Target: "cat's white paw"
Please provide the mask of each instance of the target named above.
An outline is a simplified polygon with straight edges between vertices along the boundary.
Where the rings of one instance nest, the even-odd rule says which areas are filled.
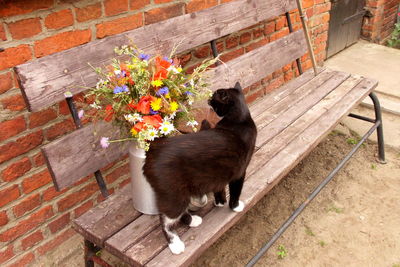
[[[169,247],[172,253],[175,254],[179,254],[183,253],[185,249],[185,245],[178,236],[174,236],[171,243],[169,243]]]
[[[233,211],[237,212],[241,212],[243,211],[245,206],[243,202],[239,200],[238,202],[238,206],[234,208],[233,207]]]
[[[214,206],[218,207],[222,207],[225,205],[221,203],[216,203],[214,199],[214,203],[213,201],[214,205]]]
[[[202,218],[199,216],[195,215],[191,215],[191,223],[188,225],[191,227],[195,227],[199,226],[202,222]]]

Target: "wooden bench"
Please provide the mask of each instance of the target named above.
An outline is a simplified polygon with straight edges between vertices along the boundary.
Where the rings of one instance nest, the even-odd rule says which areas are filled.
[[[370,119],[355,115],[351,116],[375,123],[362,141],[378,127],[380,160],[384,160],[382,129],[379,104],[372,91],[377,85],[376,81],[342,72],[320,69],[318,73],[306,72],[298,77],[252,104],[250,110],[258,128],[258,135],[255,154],[249,166],[241,198],[247,211],[275,185],[331,131],[363,98],[370,95],[376,105],[376,119]],[[97,66],[104,64],[113,56],[113,48],[127,43],[128,37],[147,53],[169,52],[173,46],[183,40],[178,53],[210,42],[216,55],[215,43],[216,39],[285,13],[291,27],[289,12],[297,8],[294,0],[238,0],[193,13],[173,18],[124,33],[41,58],[16,67],[20,85],[30,110],[36,111],[65,99],[64,93],[68,90],[74,94],[81,93],[82,78],[86,86],[94,86],[97,77],[87,63]],[[87,250],[85,261],[87,266],[93,266],[93,261],[99,260],[94,254],[99,248],[103,248],[133,266],[187,266],[192,262],[245,214],[232,212],[228,207],[216,208],[209,204],[198,212],[203,218],[202,226],[190,229],[182,224],[177,230],[187,247],[182,255],[171,255],[161,229],[158,216],[143,215],[135,210],[131,202],[130,187],[128,186],[113,194],[100,204],[73,221],[74,228],[84,237]],[[97,139],[93,136],[94,126],[90,124],[82,127],[74,109],[74,104],[71,97],[66,97],[77,126],[76,131],[46,145],[42,149],[57,190],[62,190],[94,172],[104,195],[108,195],[99,169],[124,156],[128,151],[116,145],[104,150],[99,147]],[[243,87],[248,87],[264,78],[278,69],[297,60],[299,72],[302,73],[299,58],[307,52],[307,46],[303,30],[293,31],[290,26],[291,34],[262,46],[224,64],[217,66],[211,82],[212,89],[232,87],[238,80]],[[351,157],[350,153],[325,181],[325,185],[342,165]],[[298,215],[294,214],[281,229],[285,228]],[[300,211],[309,203],[307,199]],[[322,187],[315,190],[317,194]]]

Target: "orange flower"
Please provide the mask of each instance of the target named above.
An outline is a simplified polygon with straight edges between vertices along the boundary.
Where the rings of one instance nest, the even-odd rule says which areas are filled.
[[[167,78],[168,71],[165,69],[159,69],[154,75],[153,80],[162,80]]]
[[[143,122],[152,126],[157,129],[161,126],[162,121],[162,117],[158,114],[150,116],[143,116]]]
[[[171,65],[172,64],[168,61],[160,57],[157,57],[156,60],[156,67],[159,69],[163,68],[164,69],[168,69]]]
[[[171,65],[172,64],[168,61],[160,57],[157,57],[155,61],[156,61],[156,72],[153,77],[153,80],[162,80],[167,78],[168,71],[167,70]]]
[[[112,119],[114,112],[112,106],[113,105],[107,105],[106,108],[106,112],[104,120],[108,122]]]
[[[135,111],[137,108],[137,106],[135,102],[133,101],[131,101],[127,106],[128,110],[133,111]]]
[[[145,127],[144,124],[144,122],[139,122],[135,124],[132,128],[138,133]]]
[[[143,114],[149,114],[150,112],[150,103],[156,99],[156,98],[150,95],[147,95],[142,97],[136,107],[136,110],[142,113]]]

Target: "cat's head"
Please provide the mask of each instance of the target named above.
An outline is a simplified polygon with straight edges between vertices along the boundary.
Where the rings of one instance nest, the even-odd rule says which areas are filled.
[[[243,116],[247,116],[248,110],[242,90],[242,89],[239,83],[236,83],[234,88],[223,89],[219,89],[213,93],[212,97],[209,101],[209,104],[217,114],[218,116],[223,117],[229,117],[236,118],[236,120],[240,120]]]

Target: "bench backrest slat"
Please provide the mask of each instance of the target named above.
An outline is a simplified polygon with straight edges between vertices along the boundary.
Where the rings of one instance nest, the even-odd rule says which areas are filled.
[[[74,183],[83,177],[88,175],[125,155],[128,149],[127,145],[118,145],[115,143],[111,144],[107,149],[102,149],[99,145],[99,141],[102,134],[108,135],[112,131],[108,123],[106,127],[103,122],[102,124],[92,124],[67,135],[47,145],[42,148],[51,174],[56,188],[60,190]],[[210,83],[213,90],[229,87],[233,87],[236,81],[240,81],[244,87],[248,86],[260,80],[281,67],[293,61],[305,53],[306,49],[303,30],[300,30],[271,43],[254,50],[224,64],[219,65],[210,75],[211,76]],[[96,131],[96,137],[92,134]]]
[[[86,89],[80,86],[93,86],[97,80],[97,76],[88,64],[89,62],[94,66],[103,66],[109,63],[109,59],[114,57],[113,48],[128,43],[128,38],[133,40],[138,47],[149,53],[169,53],[174,45],[181,43],[177,51],[179,53],[218,38],[251,26],[267,19],[273,18],[296,8],[295,0],[238,0],[193,13],[172,18],[158,23],[149,25],[117,35],[94,41],[84,45],[54,54],[26,63],[15,68],[19,78],[19,83],[30,111],[36,111],[65,99],[63,94],[67,91],[76,94]]]

